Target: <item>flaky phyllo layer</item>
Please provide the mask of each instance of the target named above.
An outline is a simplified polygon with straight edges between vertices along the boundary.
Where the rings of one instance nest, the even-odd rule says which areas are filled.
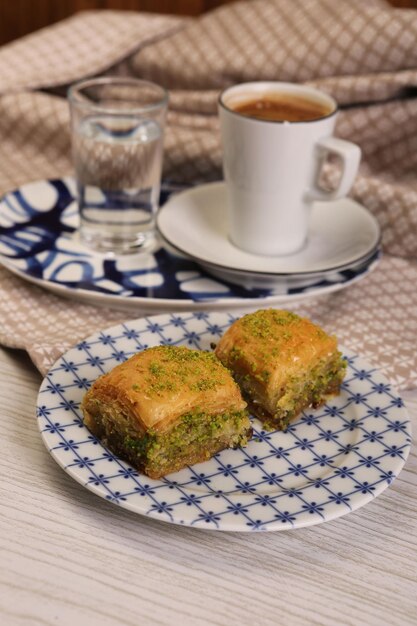
[[[320,328],[309,320],[287,311],[269,309],[255,312],[244,316],[233,324],[221,339],[216,349],[216,354],[225,366],[229,368],[239,385],[252,413],[262,421],[267,429],[280,429],[285,430],[291,420],[298,416],[303,409],[309,406],[317,407],[325,401],[328,395],[338,393],[345,374],[346,364],[337,348],[336,338],[328,335]]]
[[[138,353],[97,380],[85,396],[82,404],[85,425],[114,452],[151,477],[157,478],[191,464],[206,460],[222,449],[246,444],[252,433],[245,402],[242,398],[239,388],[229,372],[212,353],[172,346],[158,346]]]

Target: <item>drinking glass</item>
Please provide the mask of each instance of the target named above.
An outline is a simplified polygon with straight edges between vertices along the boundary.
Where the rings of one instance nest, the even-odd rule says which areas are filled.
[[[71,128],[73,159],[77,183],[80,220],[80,237],[82,242],[94,250],[114,255],[142,251],[149,251],[155,244],[155,218],[158,207],[163,153],[163,136],[168,98],[165,89],[150,82],[132,78],[114,77],[104,77],[85,80],[72,86],[68,93],[71,116]]]

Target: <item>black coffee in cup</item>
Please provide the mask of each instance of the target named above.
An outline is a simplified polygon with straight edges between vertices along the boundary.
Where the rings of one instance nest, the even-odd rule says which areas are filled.
[[[241,100],[229,106],[234,111],[246,116],[261,120],[274,121],[302,122],[316,120],[330,115],[333,111],[331,107],[325,103],[289,94],[284,94],[272,93],[270,94],[263,94],[254,98],[253,96],[247,100]]]

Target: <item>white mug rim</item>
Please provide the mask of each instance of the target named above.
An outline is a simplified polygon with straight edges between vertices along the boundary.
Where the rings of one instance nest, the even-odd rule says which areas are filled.
[[[220,94],[218,100],[218,104],[227,112],[251,123],[296,125],[318,123],[328,119],[336,115],[339,109],[338,104],[335,98],[327,93],[314,87],[297,83],[278,81],[252,81],[250,82],[240,83],[227,87]],[[332,109],[327,115],[309,120],[292,121],[282,120],[268,120],[249,116],[236,111],[228,106],[224,100],[224,96],[229,93],[247,90],[255,93],[270,90],[279,90],[280,88],[292,93],[308,93],[319,97],[328,101]]]

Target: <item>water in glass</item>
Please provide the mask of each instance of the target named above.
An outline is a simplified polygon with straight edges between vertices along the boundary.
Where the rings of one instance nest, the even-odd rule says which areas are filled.
[[[82,239],[91,247],[101,251],[111,250],[128,251],[146,247],[153,239],[156,212],[159,198],[162,155],[162,130],[155,120],[127,113],[118,115],[95,114],[86,117],[80,121],[73,136],[74,163],[77,175]]]

